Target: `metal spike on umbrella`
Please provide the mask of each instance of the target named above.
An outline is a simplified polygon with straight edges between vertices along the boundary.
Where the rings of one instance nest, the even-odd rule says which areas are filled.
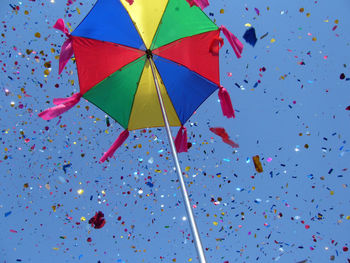
[[[223,113],[228,118],[234,117],[234,111],[227,90],[220,85],[219,62],[219,51],[223,44],[223,39],[219,37],[222,30],[237,56],[240,57],[243,47],[240,41],[223,26],[217,27],[198,6],[205,7],[205,3],[200,4],[196,1],[180,0],[98,0],[89,13],[70,35],[63,20],[59,19],[53,27],[66,33],[67,39],[62,46],[59,65],[59,74],[63,71],[66,64],[74,53],[76,61],[80,91],[69,98],[53,99],[56,106],[39,113],[40,117],[46,120],[56,117],[75,106],[81,98],[88,100],[111,117],[125,129],[107,152],[102,156],[100,163],[111,157],[127,138],[130,130],[154,127],[165,127],[173,156],[198,256],[199,262],[205,263],[206,260],[182,174],[178,159],[177,152],[187,152],[187,133],[184,125],[194,112],[214,91],[219,90],[218,93]],[[169,126],[181,126],[174,143]]]

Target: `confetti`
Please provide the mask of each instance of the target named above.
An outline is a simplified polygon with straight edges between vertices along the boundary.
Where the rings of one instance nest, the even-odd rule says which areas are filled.
[[[93,227],[96,229],[100,229],[105,225],[106,221],[104,218],[104,214],[100,211],[98,212],[96,212],[94,217],[90,218],[88,222]]]
[[[253,160],[255,168],[258,173],[262,173],[263,171],[262,164],[261,164],[259,155],[255,155],[257,156],[253,156]]]

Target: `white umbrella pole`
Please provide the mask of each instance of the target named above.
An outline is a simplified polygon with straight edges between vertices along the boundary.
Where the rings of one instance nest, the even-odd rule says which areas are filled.
[[[156,75],[154,65],[151,56],[147,59],[149,59],[150,64],[155,83],[156,88],[160,105],[169,141],[170,146],[174,160],[176,169],[179,179],[181,187],[183,198],[185,202],[185,205],[192,232],[194,239],[199,260],[200,263],[206,263],[204,252],[196,224],[193,213],[188,195],[179,162],[175,146],[169,125],[160,90],[158,80]]]

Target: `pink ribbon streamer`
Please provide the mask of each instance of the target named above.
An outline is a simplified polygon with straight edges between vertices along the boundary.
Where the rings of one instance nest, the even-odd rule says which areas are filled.
[[[220,87],[218,94],[220,101],[221,106],[224,117],[225,116],[228,118],[235,118],[235,115],[231,100],[229,94],[226,89],[221,86]]]
[[[186,127],[182,126],[181,126],[179,130],[175,139],[175,146],[178,153],[185,152],[189,151],[188,150],[187,143],[187,131]]]
[[[240,59],[243,49],[243,45],[236,36],[229,31],[225,26],[221,26],[220,28],[229,42],[235,53],[238,59],[239,57]]]
[[[62,114],[67,111],[73,107],[79,102],[82,95],[79,93],[77,93],[72,96],[68,98],[62,98],[54,99],[53,102],[56,106],[48,109],[38,114],[38,116],[45,120],[50,120]]]
[[[59,74],[61,74],[64,68],[73,54],[73,48],[71,34],[70,36],[69,31],[66,27],[63,19],[58,19],[54,26],[53,27],[58,30],[62,31],[68,38],[64,43],[62,46],[60,54],[59,63]]]
[[[213,127],[209,129],[215,134],[221,137],[223,142],[228,144],[232,147],[235,148],[239,148],[239,145],[230,139],[229,136],[224,128],[220,127]]]
[[[195,6],[193,5],[200,7],[202,10],[208,6],[209,6],[209,4],[208,0],[186,0],[190,5],[190,7]]]
[[[129,136],[129,132],[128,130],[124,130],[119,136],[117,139],[112,145],[107,152],[106,151],[100,160],[100,163],[102,163],[106,161],[107,159],[112,157],[115,152],[124,142],[128,137]]]

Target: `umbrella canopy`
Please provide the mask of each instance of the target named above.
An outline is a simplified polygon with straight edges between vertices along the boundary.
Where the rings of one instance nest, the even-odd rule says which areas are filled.
[[[149,0],[135,1],[131,6],[127,1],[99,0],[81,23],[72,33],[72,40],[79,78],[80,92],[84,98],[94,104],[105,112],[126,129],[132,130],[150,127],[164,126],[163,120],[151,69],[147,54],[152,55],[157,71],[157,76],[170,126],[179,126],[187,121],[193,113],[220,85],[219,72],[219,56],[208,51],[213,39],[219,37],[220,29],[197,7],[191,7],[186,1],[170,0]]]
[[[227,90],[220,86],[219,63],[219,51],[223,44],[223,40],[220,36],[220,30],[224,33],[236,54],[239,58],[243,48],[240,41],[223,26],[217,27],[198,6],[205,6],[206,2],[194,3],[183,0],[144,0],[140,1],[122,0],[98,0],[89,13],[71,34],[65,26],[63,20],[59,19],[53,27],[65,33],[68,38],[62,46],[60,57],[59,73],[61,73],[71,56],[75,54],[80,88],[80,92],[69,98],[53,100],[57,106],[40,113],[39,116],[46,120],[56,117],[74,106],[82,97],[100,108],[126,129],[101,159],[101,163],[108,159],[129,135],[128,131],[145,128],[166,126],[164,118],[168,118],[169,126],[181,126],[175,144],[178,152],[187,151],[187,133],[183,125],[195,111],[215,90],[219,89],[219,96],[223,113],[228,118],[234,117],[234,111]]]

